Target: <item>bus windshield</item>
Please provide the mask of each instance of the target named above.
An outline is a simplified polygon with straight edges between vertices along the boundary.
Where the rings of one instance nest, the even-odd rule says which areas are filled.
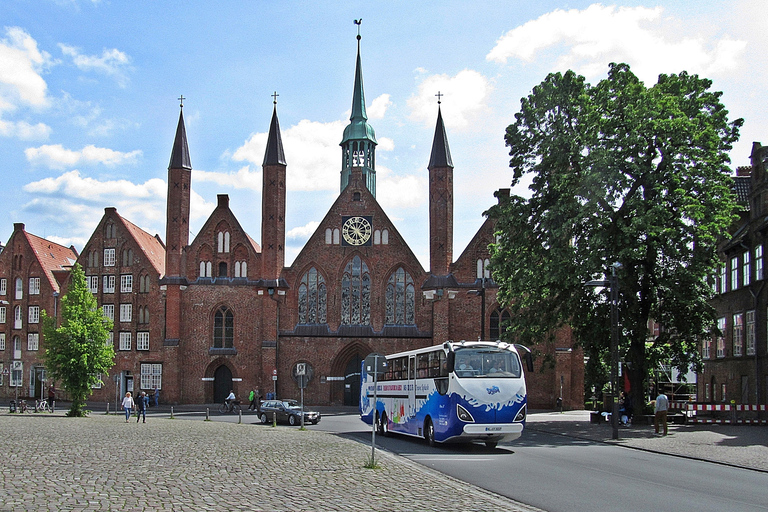
[[[456,349],[454,371],[457,377],[464,378],[521,378],[521,366],[519,358],[514,352],[488,347],[469,348]]]

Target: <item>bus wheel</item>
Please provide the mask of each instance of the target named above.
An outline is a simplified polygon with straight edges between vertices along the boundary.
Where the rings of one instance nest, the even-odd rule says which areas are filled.
[[[492,449],[496,448],[498,443],[495,441],[486,441],[485,444],[486,447]]]
[[[424,431],[424,436],[427,443],[431,447],[435,446],[434,427],[431,418],[427,418],[425,422]]]

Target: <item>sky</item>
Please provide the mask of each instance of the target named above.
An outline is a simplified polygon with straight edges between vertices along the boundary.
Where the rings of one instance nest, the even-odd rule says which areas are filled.
[[[261,168],[275,91],[287,166],[286,265],[290,265],[339,194],[342,132],[350,117],[358,27],[352,21],[360,19],[362,65],[368,117],[377,135],[377,199],[425,268],[429,269],[428,164],[436,120],[438,92],[454,167],[454,260],[458,258],[484,220],[482,213],[496,202],[493,191],[511,186],[512,174],[503,136],[525,96],[551,72],[572,69],[594,84],[606,76],[609,62],[625,62],[650,87],[661,73],[694,73],[711,79],[732,119],[745,118],[740,139],[730,154],[733,167],[749,164],[752,141],[768,141],[768,103],[763,92],[768,81],[768,35],[762,2],[755,0],[688,0],[608,3],[513,0],[471,2],[450,0],[338,2],[256,0],[248,2],[219,1],[2,0],[0,14],[0,243],[7,243],[16,222],[24,223],[26,231],[81,251],[108,206],[143,229],[164,239],[167,171],[182,97],[192,171],[190,241],[216,206],[218,193],[230,195],[230,206],[243,228],[258,242],[261,237]],[[511,192],[525,196],[528,192],[524,182]]]

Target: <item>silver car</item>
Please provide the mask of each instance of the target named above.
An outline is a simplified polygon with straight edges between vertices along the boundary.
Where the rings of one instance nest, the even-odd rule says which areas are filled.
[[[272,422],[273,418],[278,422],[284,422],[293,426],[301,424],[301,407],[293,401],[268,400],[261,403],[260,413],[259,417],[262,423],[267,424]],[[304,423],[317,424],[321,419],[320,412],[304,410]]]

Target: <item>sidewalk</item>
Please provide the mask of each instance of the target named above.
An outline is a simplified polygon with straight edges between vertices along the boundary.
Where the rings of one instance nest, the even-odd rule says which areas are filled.
[[[768,427],[743,425],[677,425],[669,424],[669,436],[655,436],[653,425],[635,425],[619,428],[619,441],[612,440],[612,428],[610,423],[590,424],[590,411],[578,410],[561,413],[544,411],[530,411],[527,418],[527,429],[535,430],[600,442],[613,443],[631,448],[721,463],[739,467],[768,472]]]

